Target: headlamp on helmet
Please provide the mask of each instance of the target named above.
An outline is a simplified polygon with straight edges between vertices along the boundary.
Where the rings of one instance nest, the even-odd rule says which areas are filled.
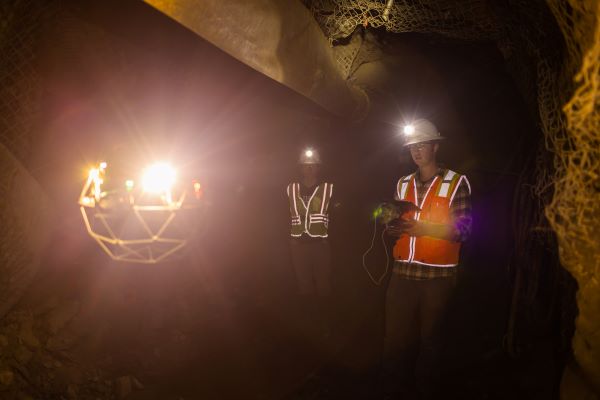
[[[404,146],[421,143],[435,141],[439,141],[443,139],[435,125],[426,119],[418,119],[403,126],[404,140]]]
[[[303,150],[300,156],[299,163],[300,164],[320,164],[321,162],[319,154],[317,151],[311,148],[308,148]]]

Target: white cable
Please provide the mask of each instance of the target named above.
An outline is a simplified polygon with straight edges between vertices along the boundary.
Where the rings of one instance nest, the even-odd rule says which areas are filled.
[[[385,234],[388,228],[387,224],[383,231],[381,236],[385,251],[386,257],[386,263],[385,270],[382,276],[377,280],[373,277],[368,268],[366,264],[365,258],[368,254],[374,247],[375,240],[377,227],[377,217],[374,220],[374,232],[372,240],[371,245],[363,255],[362,258],[362,264],[363,268],[371,280],[376,286],[380,286],[383,280],[386,276],[389,270],[389,255],[387,247],[385,241]]]

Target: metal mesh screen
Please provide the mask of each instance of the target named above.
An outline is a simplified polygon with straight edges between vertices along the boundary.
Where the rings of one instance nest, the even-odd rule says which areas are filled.
[[[26,159],[31,148],[32,136],[31,130],[38,112],[38,101],[41,91],[41,81],[36,62],[37,40],[44,20],[49,12],[49,7],[33,0],[1,1],[0,4],[0,65],[0,126],[0,143],[4,144],[18,159],[22,160]]]

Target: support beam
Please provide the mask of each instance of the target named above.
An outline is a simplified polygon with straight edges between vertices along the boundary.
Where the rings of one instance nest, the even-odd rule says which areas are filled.
[[[367,112],[368,98],[363,91],[348,84],[342,75],[333,56],[332,49],[310,12],[299,1],[293,0],[145,0],[146,2],[245,64],[300,93],[335,114],[356,119],[362,118]]]

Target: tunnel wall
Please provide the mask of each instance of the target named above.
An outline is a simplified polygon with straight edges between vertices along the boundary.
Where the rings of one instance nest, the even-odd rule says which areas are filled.
[[[600,272],[600,175],[600,108],[598,101],[600,88],[600,1],[563,1],[549,0],[549,5],[563,34],[567,49],[564,67],[558,73],[562,87],[554,87],[557,104],[560,124],[556,126],[549,124],[544,126],[549,149],[555,152],[553,181],[555,194],[546,209],[546,214],[558,236],[561,262],[576,279],[579,285],[577,300],[579,311],[573,343],[575,361],[564,374],[561,396],[566,399],[597,399],[600,392]],[[542,121],[553,120],[543,114],[545,108],[540,106]]]
[[[52,212],[50,202],[43,189],[6,147],[0,144],[0,163],[1,167],[0,182],[0,188],[2,195],[0,201],[0,260],[0,319],[18,302],[33,280],[42,262],[41,257],[48,241],[51,230]]]

